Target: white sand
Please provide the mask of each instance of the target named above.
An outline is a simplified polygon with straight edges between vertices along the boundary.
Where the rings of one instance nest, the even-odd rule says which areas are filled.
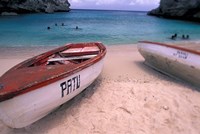
[[[144,59],[139,53],[134,45],[125,45],[121,46],[115,46],[107,47],[108,50],[103,71],[101,75],[94,83],[78,96],[63,105],[55,111],[33,124],[27,127],[20,129],[11,129],[0,123],[0,133],[3,134],[60,134],[71,134],[78,133],[82,134],[95,133],[99,133],[103,134],[107,133],[120,134],[172,134],[170,133],[179,134],[200,134],[200,92],[196,90],[198,89],[188,84],[171,78],[155,71],[143,64]],[[23,52],[17,53],[13,56],[7,56],[7,53],[0,53],[0,75],[12,66],[26,58],[30,57],[39,53],[40,52],[32,50],[32,52],[24,54]]]

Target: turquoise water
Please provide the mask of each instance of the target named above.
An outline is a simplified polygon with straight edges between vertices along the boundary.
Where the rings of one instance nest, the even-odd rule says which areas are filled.
[[[56,46],[65,44],[71,42],[85,42],[98,41],[102,42],[107,45],[118,44],[129,44],[135,43],[140,40],[163,41],[171,41],[169,38],[172,34],[177,33],[181,36],[183,34],[189,34],[191,39],[195,40],[199,40],[200,34],[200,24],[198,23],[183,21],[175,20],[171,20],[149,16],[146,15],[146,12],[139,12],[117,11],[106,11],[84,10],[71,10],[71,12],[64,13],[46,14],[30,14],[14,16],[0,16],[0,46],[3,47],[11,46],[15,47],[32,46]],[[48,26],[52,28],[49,31],[47,28]],[[79,28],[77,31],[75,28],[77,25]],[[56,22],[59,26],[54,26]],[[60,25],[64,22],[64,26]]]

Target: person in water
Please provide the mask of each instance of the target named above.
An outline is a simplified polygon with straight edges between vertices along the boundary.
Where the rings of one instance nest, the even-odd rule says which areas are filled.
[[[186,35],[182,35],[182,39],[189,39],[189,35],[184,36]]]
[[[185,35],[183,33],[182,38],[183,39],[185,39]]]
[[[75,29],[79,29],[79,27],[77,25]]]
[[[177,33],[176,33],[170,37],[172,38],[170,39],[176,39],[177,37]]]
[[[50,30],[51,29],[48,25],[47,29]]]

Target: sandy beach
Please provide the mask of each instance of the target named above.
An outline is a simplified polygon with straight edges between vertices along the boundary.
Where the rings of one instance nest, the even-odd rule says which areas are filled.
[[[200,90],[187,83],[173,79],[154,70],[143,64],[144,59],[137,50],[136,44],[127,45],[107,46],[107,53],[103,71],[95,82],[80,94],[45,117],[31,125],[21,129],[13,129],[6,126],[0,121],[0,133],[3,134],[79,134],[107,134],[171,134],[200,134]],[[50,49],[50,48],[31,49],[29,48],[18,49],[10,48],[6,50],[5,48],[0,48],[0,76],[10,68],[23,60]],[[196,43],[193,48],[200,47],[200,43]],[[187,46],[191,44],[187,42],[183,44]]]

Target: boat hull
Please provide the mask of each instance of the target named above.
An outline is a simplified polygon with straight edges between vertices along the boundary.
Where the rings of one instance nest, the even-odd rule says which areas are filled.
[[[145,64],[159,71],[172,77],[174,77],[188,82],[195,86],[200,87],[200,56],[197,54],[196,54],[186,51],[180,49],[174,48],[169,47],[156,44],[148,43],[142,43],[138,45],[138,49],[141,54],[145,59]]]
[[[4,101],[0,103],[0,117],[3,122],[7,125],[13,128],[21,128],[31,124],[36,121],[40,119],[52,111],[59,106],[68,101],[81,92],[86,88],[98,77],[102,70],[103,66],[103,57],[101,60],[94,64],[90,66],[67,77],[50,84],[33,91],[20,95],[8,100]]]

